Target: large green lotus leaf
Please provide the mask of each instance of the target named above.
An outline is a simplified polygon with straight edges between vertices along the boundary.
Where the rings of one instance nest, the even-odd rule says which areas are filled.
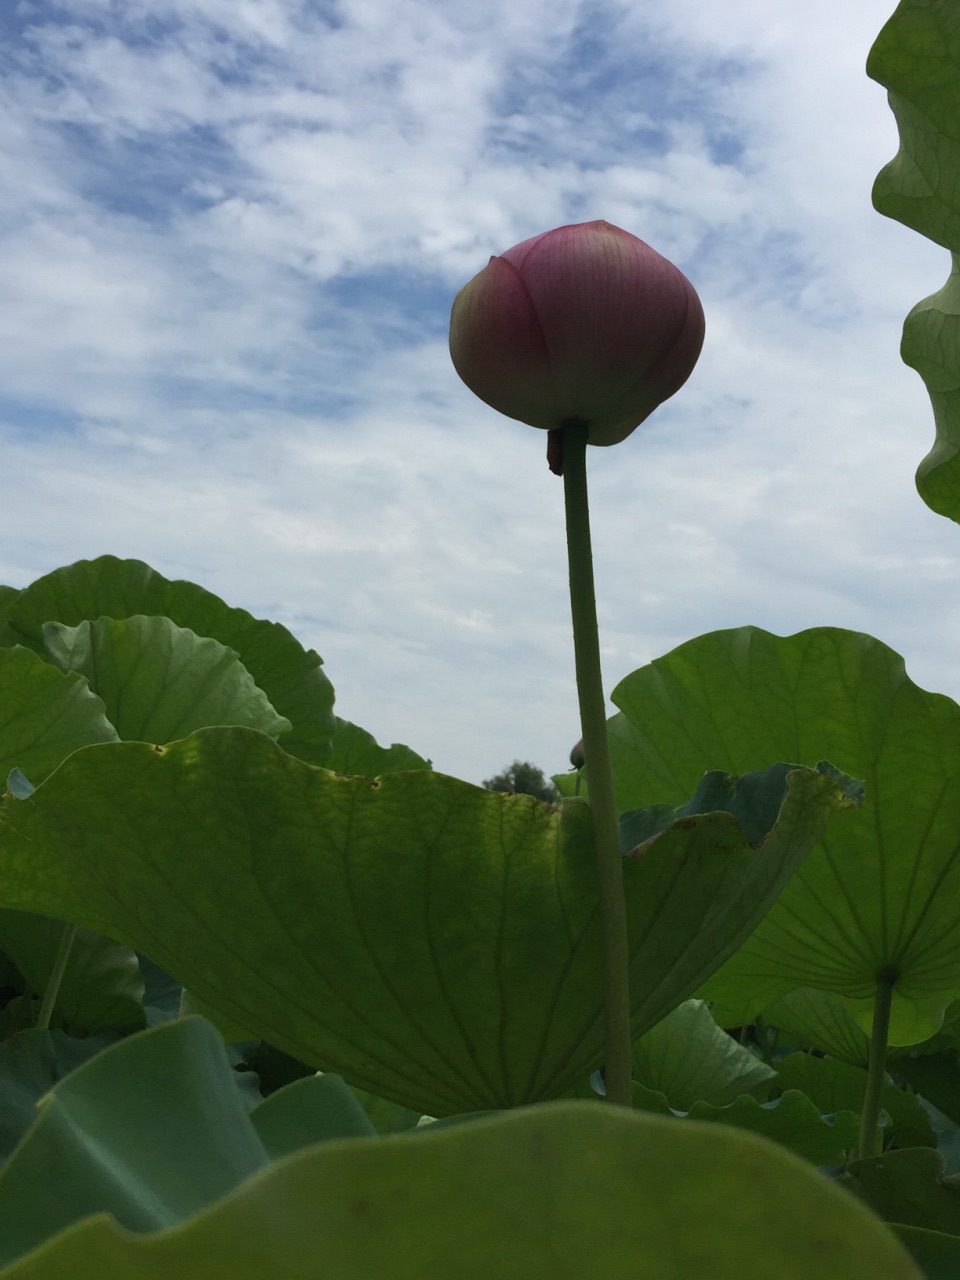
[[[859,1118],[849,1111],[823,1118],[812,1101],[801,1092],[790,1089],[773,1103],[762,1104],[752,1095],[743,1095],[723,1107],[697,1101],[680,1119],[732,1126],[771,1140],[797,1155],[818,1165],[838,1165],[843,1163],[847,1151],[857,1143]],[[633,1108],[658,1115],[676,1114],[663,1094],[633,1082]]]
[[[686,1111],[699,1100],[721,1108],[776,1077],[776,1071],[736,1042],[717,1025],[704,1001],[693,1000],[682,1003],[634,1044],[633,1075],[635,1081],[664,1095],[674,1110]]]
[[[75,935],[59,987],[53,1013],[53,1023],[79,1035],[114,1027],[141,1027],[144,1023],[143,995],[144,985],[136,955],[130,947],[85,929],[78,929]],[[13,960],[33,991],[42,995],[52,974],[65,928],[62,921],[33,913],[0,909],[0,949]]]
[[[25,648],[0,649],[0,790],[12,769],[17,768],[36,786],[75,750],[90,743],[116,740],[117,733],[107,718],[103,703],[78,675],[62,673]]]
[[[930,394],[936,423],[936,442],[917,472],[917,486],[925,502],[938,513],[960,521],[960,280],[957,255],[960,249],[960,14],[954,0],[903,0],[878,37],[867,61],[868,74],[888,89],[890,105],[898,125],[900,145],[896,158],[879,173],[873,191],[874,206],[883,214],[900,221],[953,252],[953,271],[942,289],[913,307],[905,322],[901,352],[904,361],[920,373]]]
[[[277,737],[291,728],[290,721],[278,715],[233,650],[211,638],[174,624],[169,618],[137,615],[122,619],[103,617],[70,627],[58,622],[44,625],[44,643],[51,661],[62,670],[80,673],[103,702],[120,739],[166,744],[210,725],[245,725]]]
[[[387,747],[380,746],[369,732],[350,722],[336,716],[333,742],[330,756],[324,760],[324,767],[345,775],[375,777],[388,772],[419,770],[429,770],[433,765],[406,745],[394,743]]]
[[[556,1103],[459,1125],[388,1138],[320,1143],[270,1165],[206,1211],[164,1231],[138,1234],[123,1230],[105,1213],[78,1223],[2,1273],[3,1280],[205,1280],[214,1275],[236,1280],[328,1276],[343,1280],[562,1280],[673,1279],[678,1276],[709,1276],[711,1280],[739,1280],[747,1273],[787,1280],[924,1280],[901,1243],[874,1215],[808,1165],[768,1142],[723,1126],[686,1124],[594,1103]]]
[[[864,781],[867,803],[832,826],[752,937],[712,980],[705,992],[729,1013],[739,1005],[738,1025],[795,987],[817,987],[862,1003],[854,1010],[863,1018],[880,973],[896,978],[891,1042],[909,1045],[932,1033],[944,1006],[960,992],[960,733],[960,707],[948,698],[922,690],[907,677],[901,657],[872,637],[834,628],[816,628],[786,638],[748,627],[702,635],[627,677],[612,694],[622,712],[610,721],[614,769],[621,808],[664,801],[689,792],[707,766],[738,774],[758,769],[770,759],[829,760]]]
[[[562,811],[528,797],[499,794],[431,772],[388,774],[379,779],[348,778],[306,765],[255,731],[217,727],[165,748],[123,742],[79,751],[26,800],[9,799],[0,810],[0,891],[7,905],[71,919],[137,947],[210,1006],[301,1062],[342,1074],[352,1084],[431,1116],[495,1109],[561,1095],[602,1062],[601,955],[591,816],[584,802],[568,802]],[[714,812],[663,823],[626,862],[635,1034],[640,1035],[685,998],[746,937],[835,812],[851,800],[828,774],[793,767],[767,773],[780,801],[775,825],[758,849],[749,843],[732,813]]]
[[[323,763],[329,754],[334,727],[332,686],[321,668],[322,660],[313,650],[307,651],[281,624],[257,619],[244,610],[230,607],[213,594],[188,581],[166,579],[143,562],[106,556],[90,561],[80,561],[42,577],[0,607],[0,645],[22,644],[44,655],[44,623],[57,622],[69,626],[104,617],[121,619],[139,615],[168,617],[176,625],[214,639],[232,649],[280,716],[287,718],[294,727],[282,737],[285,750],[315,763]]]

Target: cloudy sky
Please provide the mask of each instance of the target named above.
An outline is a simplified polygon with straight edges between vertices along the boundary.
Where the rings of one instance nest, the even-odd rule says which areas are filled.
[[[688,385],[623,445],[589,453],[606,686],[697,633],[750,623],[784,634],[826,623],[870,632],[901,652],[916,682],[958,698],[958,532],[917,498],[912,476],[934,433],[922,382],[898,360],[903,315],[944,282],[947,254],[871,210],[870,185],[898,144],[883,90],[864,76],[864,59],[894,0],[811,0],[777,7],[761,0],[164,0],[2,0],[0,37],[0,580],[19,587],[59,565],[105,553],[136,557],[286,626],[323,655],[341,713],[388,742],[406,741],[445,771],[479,782],[518,756],[559,772],[578,734],[566,589],[561,483],[545,468],[545,434],[498,417],[459,383],[445,345],[451,299],[492,254],[552,226],[602,217],[638,235],[679,265],[698,288],[708,321],[704,353]]]

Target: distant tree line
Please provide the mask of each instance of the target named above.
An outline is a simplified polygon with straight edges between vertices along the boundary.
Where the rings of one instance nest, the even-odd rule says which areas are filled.
[[[482,785],[489,790],[530,795],[548,802],[556,802],[559,798],[559,793],[553,782],[546,778],[542,771],[530,762],[515,760],[510,766],[494,777],[484,781]]]

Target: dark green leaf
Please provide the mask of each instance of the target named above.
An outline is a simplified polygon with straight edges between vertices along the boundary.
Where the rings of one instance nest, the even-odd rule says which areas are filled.
[[[772,1103],[762,1104],[755,1098],[745,1094],[731,1104],[719,1108],[703,1102],[694,1103],[683,1119],[733,1126],[774,1141],[801,1157],[819,1165],[838,1165],[844,1161],[847,1150],[857,1145],[858,1117],[845,1111],[824,1119],[805,1094],[790,1090]],[[672,1112],[663,1094],[634,1083],[633,1108],[665,1115]]]
[[[902,1241],[917,1264],[921,1267],[925,1280],[956,1280],[960,1273],[960,1238],[943,1233],[891,1223],[891,1229]]]
[[[956,1123],[960,1123],[960,1067],[956,1051],[944,1051],[935,1055],[898,1058],[892,1069],[937,1108]]]
[[[914,306],[905,323],[901,351],[904,361],[920,373],[930,394],[936,423],[936,444],[920,465],[916,483],[925,502],[938,513],[960,521],[960,285],[956,255],[960,249],[960,136],[956,127],[960,112],[960,16],[952,0],[903,0],[876,40],[868,60],[867,73],[887,88],[900,135],[899,155],[879,173],[873,191],[874,206],[954,253],[954,269],[943,289]]]
[[[954,1179],[944,1179],[944,1161],[935,1150],[924,1147],[889,1151],[879,1156],[852,1162],[844,1179],[879,1216],[890,1222],[944,1232],[960,1237],[960,1191]]]

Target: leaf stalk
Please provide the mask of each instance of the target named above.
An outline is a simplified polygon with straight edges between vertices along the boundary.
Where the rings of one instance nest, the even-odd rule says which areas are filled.
[[[858,1149],[858,1158],[865,1159],[878,1154],[878,1126],[881,1108],[881,1097],[886,1079],[886,1060],[893,991],[895,983],[895,975],[878,974],[868,1060],[867,1078],[861,1114]]]
[[[77,932],[77,924],[65,924],[61,936],[53,967],[45,988],[36,1024],[37,1028],[44,1030],[49,1029],[52,1015],[65,971]]]

